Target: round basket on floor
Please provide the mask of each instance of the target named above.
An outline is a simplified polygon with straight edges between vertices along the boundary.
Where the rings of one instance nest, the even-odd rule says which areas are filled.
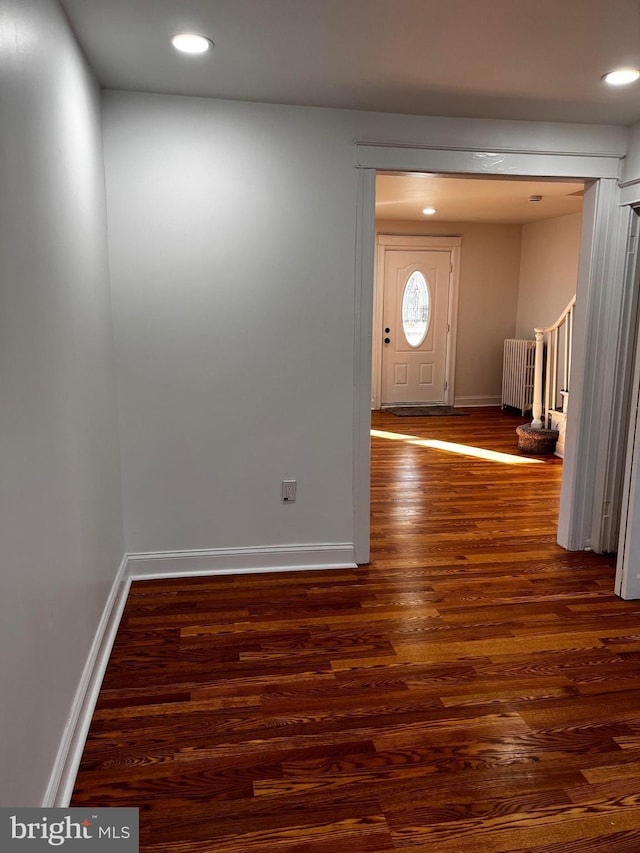
[[[516,427],[516,432],[518,436],[518,449],[524,453],[534,455],[549,455],[554,453],[556,443],[559,436],[559,431],[554,429],[533,429],[530,423]]]

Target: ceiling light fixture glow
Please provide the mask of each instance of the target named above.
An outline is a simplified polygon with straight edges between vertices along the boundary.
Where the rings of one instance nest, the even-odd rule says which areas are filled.
[[[206,52],[214,45],[209,39],[201,35],[190,33],[182,33],[174,36],[171,40],[172,45],[179,51],[190,54],[201,54]]]
[[[640,77],[640,70],[635,68],[628,67],[626,68],[621,68],[610,71],[602,77],[602,80],[609,85],[614,86],[625,86],[637,81]]]
[[[433,207],[425,207],[422,211],[423,214],[428,216],[433,215],[437,212],[437,209]]]

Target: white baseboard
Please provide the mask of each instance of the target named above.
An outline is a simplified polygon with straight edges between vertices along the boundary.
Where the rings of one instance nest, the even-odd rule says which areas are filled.
[[[130,583],[127,573],[127,559],[126,554],[117,572],[87,659],[65,728],[42,807],[66,807],[69,803],[93,713],[127,597]]]
[[[240,548],[141,553],[128,554],[128,573],[132,580],[171,577],[304,570],[351,568],[356,567],[353,544],[338,544],[275,546],[260,548]]]
[[[496,406],[501,406],[502,400],[501,396],[456,396],[454,402],[454,407],[473,407]]]
[[[551,411],[551,428],[559,430],[559,436],[555,446],[554,455],[564,459],[565,451],[566,419],[566,412]]]
[[[143,553],[125,555],[117,572],[83,671],[52,771],[42,807],[65,807],[69,804],[96,702],[121,619],[132,580],[160,578],[325,569],[356,568],[354,546],[348,543],[335,544],[283,546]]]

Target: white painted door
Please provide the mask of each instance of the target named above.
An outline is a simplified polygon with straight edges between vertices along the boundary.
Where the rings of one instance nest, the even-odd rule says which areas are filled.
[[[452,267],[451,252],[446,250],[390,250],[385,251],[383,315],[382,378],[381,397],[382,405],[405,404],[436,404],[446,402],[447,368],[447,338],[449,331],[450,276]]]

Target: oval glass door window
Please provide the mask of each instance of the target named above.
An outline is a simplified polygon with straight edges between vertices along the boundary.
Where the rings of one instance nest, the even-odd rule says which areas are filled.
[[[415,348],[422,344],[428,332],[431,314],[431,303],[429,287],[424,276],[418,271],[414,271],[408,279],[405,285],[402,301],[402,322],[404,334],[409,345]]]

